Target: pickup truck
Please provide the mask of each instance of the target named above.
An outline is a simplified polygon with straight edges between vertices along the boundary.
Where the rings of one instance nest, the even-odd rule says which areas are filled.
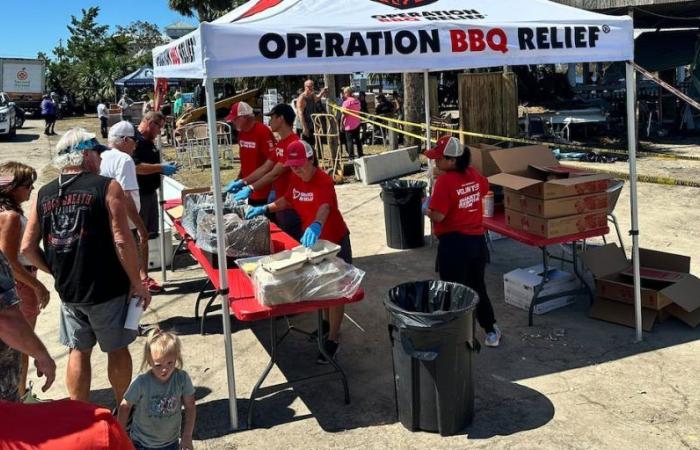
[[[10,101],[9,97],[4,92],[0,92],[0,136],[5,136],[14,137],[16,133],[17,123],[16,112],[14,103]]]

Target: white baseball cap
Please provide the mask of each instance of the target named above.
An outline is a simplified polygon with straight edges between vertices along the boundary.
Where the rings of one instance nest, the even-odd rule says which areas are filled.
[[[133,126],[130,122],[126,121],[120,121],[112,126],[109,130],[108,138],[119,137],[135,137],[135,130]]]
[[[237,102],[232,105],[230,111],[229,115],[226,116],[225,121],[228,122],[232,122],[239,117],[246,116],[254,116],[254,110],[250,105],[245,102]]]

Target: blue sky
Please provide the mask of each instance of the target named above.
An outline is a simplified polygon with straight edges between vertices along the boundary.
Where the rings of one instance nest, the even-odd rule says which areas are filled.
[[[185,18],[167,8],[167,0],[3,0],[1,8],[3,20],[0,25],[0,56],[35,57],[38,51],[43,51],[51,56],[51,52],[60,39],[66,40],[69,34],[66,27],[70,22],[70,16],[82,17],[81,8],[100,6],[100,13],[97,19],[99,24],[114,25],[126,25],[135,20],[141,20],[154,23],[161,28],[179,20],[195,24],[196,18]]]

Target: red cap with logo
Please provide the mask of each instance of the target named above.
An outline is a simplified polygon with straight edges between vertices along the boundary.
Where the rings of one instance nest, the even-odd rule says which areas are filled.
[[[423,154],[430,159],[441,159],[445,157],[450,157],[454,158],[463,155],[464,149],[460,142],[457,138],[446,135],[440,138],[435,146]]]
[[[230,113],[226,116],[225,121],[228,122],[232,122],[236,119],[243,116],[253,116],[254,112],[251,106],[244,102],[236,102],[231,106]]]
[[[302,167],[309,159],[313,158],[314,151],[310,144],[302,140],[297,140],[288,145],[285,151],[285,156],[286,160],[284,164],[285,167]]]

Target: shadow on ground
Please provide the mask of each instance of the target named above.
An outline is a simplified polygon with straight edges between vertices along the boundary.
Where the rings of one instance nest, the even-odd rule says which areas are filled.
[[[14,136],[15,137],[9,138],[5,138],[6,142],[8,140],[14,143],[21,143],[32,142],[38,140],[40,137],[40,135],[31,133],[29,134],[24,133],[20,134],[19,133]]]

